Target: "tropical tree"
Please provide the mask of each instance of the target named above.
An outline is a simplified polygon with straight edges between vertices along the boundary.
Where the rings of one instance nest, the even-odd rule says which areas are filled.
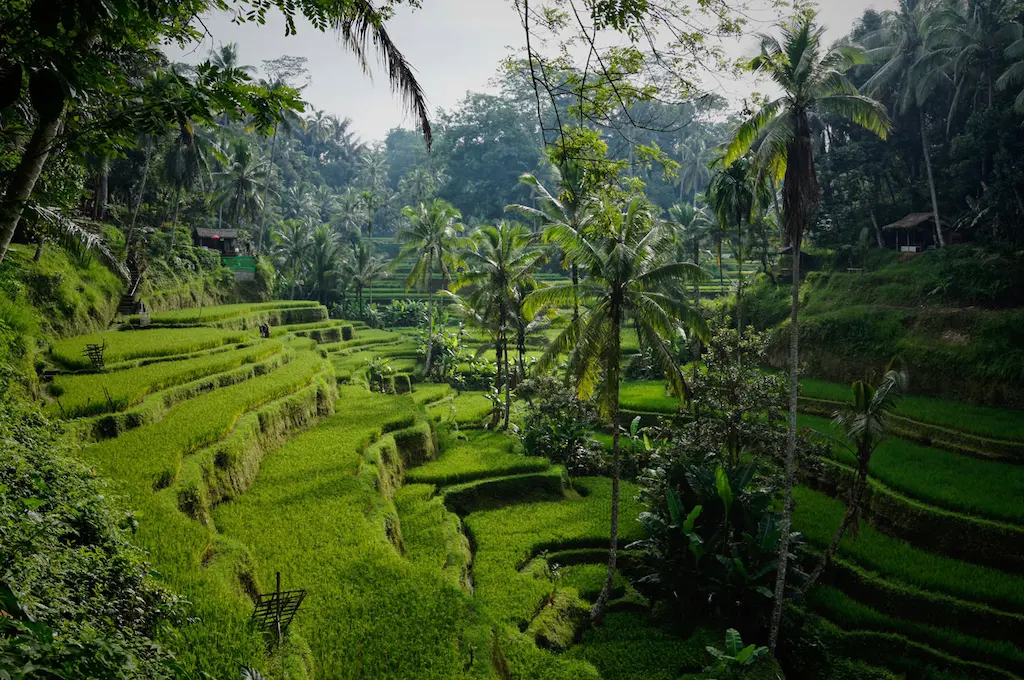
[[[340,264],[338,272],[340,277],[350,286],[355,288],[358,308],[363,309],[363,290],[370,290],[370,304],[372,304],[372,285],[376,282],[389,276],[390,272],[387,261],[383,258],[373,256],[372,244],[363,241],[350,244],[350,249],[346,257]]]
[[[341,251],[337,236],[327,224],[320,224],[313,231],[310,244],[308,260],[317,295],[317,300],[323,304],[327,302],[329,293],[332,289],[332,280],[336,273]]]
[[[811,122],[824,115],[852,122],[884,138],[891,128],[884,107],[876,101],[860,95],[845,74],[853,65],[868,62],[863,50],[843,41],[826,50],[822,48],[823,29],[816,26],[814,12],[805,12],[782,28],[782,40],[766,35],[760,35],[760,54],[750,62],[749,68],[770,78],[783,92],[782,96],[770,100],[739,127],[728,147],[724,162],[731,163],[752,151],[751,161],[758,174],[783,176],[783,228],[792,253],[792,280],[789,364],[789,423],[785,461],[785,494],[774,607],[768,646],[775,652],[783,608],[792,512],[792,488],[795,481],[796,435],[799,352],[798,340],[799,288],[802,238],[818,210],[821,193],[816,174]]]
[[[473,287],[470,296],[473,308],[479,311],[495,330],[495,343],[497,366],[496,385],[500,388],[504,379],[505,398],[503,427],[507,429],[509,424],[511,379],[509,348],[509,335],[514,329],[519,306],[517,291],[530,283],[533,273],[545,255],[536,246],[537,238],[524,226],[514,222],[502,221],[496,226],[483,226],[474,231],[461,255],[461,260],[465,268],[459,275],[452,288],[453,292],[465,287]],[[498,414],[495,410],[495,423]]]
[[[733,242],[733,250],[738,267],[737,274],[737,309],[741,309],[741,302],[743,290],[743,237],[744,225],[750,222],[755,204],[755,178],[748,159],[739,158],[727,165],[721,164],[711,179],[707,194],[707,199],[723,228],[731,224],[736,228],[736,238]],[[737,328],[742,336],[742,319],[737,316]],[[721,254],[719,250],[718,257],[718,264],[721,279]]]
[[[288,220],[283,223],[280,228],[273,233],[274,251],[280,266],[289,272],[292,283],[290,299],[295,299],[301,269],[306,265],[311,245],[310,232],[310,225],[306,222],[299,220]]]
[[[189,189],[196,184],[202,186],[212,179],[210,167],[210,157],[221,152],[210,139],[188,123],[183,123],[165,154],[162,173],[164,181],[172,187],[173,197],[173,214],[171,230],[171,247],[172,253],[175,244],[181,192]]]
[[[931,199],[937,239],[940,248],[946,244],[942,233],[936,187],[926,129],[924,106],[934,93],[938,84],[945,78],[942,69],[937,67],[926,42],[928,26],[934,7],[928,0],[899,0],[897,10],[883,12],[882,28],[865,38],[864,42],[872,48],[866,53],[871,62],[880,63],[881,67],[861,88],[868,96],[879,97],[884,93],[895,91],[896,95],[893,110],[894,115],[917,117],[921,147]]]
[[[352,187],[347,187],[344,192],[337,197],[335,215],[333,221],[342,234],[354,233],[361,234],[362,227],[366,220],[365,214],[366,210],[362,194],[356,189]]]
[[[257,149],[245,138],[236,140],[227,167],[215,175],[221,184],[220,199],[227,204],[229,220],[237,229],[241,228],[243,219],[254,220],[264,206],[260,190],[270,170],[269,163],[259,157]]]
[[[656,220],[651,205],[637,196],[621,206],[606,197],[593,212],[595,222],[584,231],[564,222],[550,228],[547,237],[587,274],[579,284],[567,283],[537,290],[527,297],[525,308],[527,315],[543,307],[565,307],[580,299],[580,311],[544,352],[537,365],[540,371],[550,370],[564,354],[568,354],[567,373],[582,399],[596,395],[600,414],[612,424],[612,488],[608,569],[606,581],[592,611],[592,621],[600,621],[608,601],[617,560],[621,458],[621,431],[619,393],[622,366],[621,331],[630,320],[643,347],[649,349],[677,396],[688,398],[688,388],[670,345],[684,328],[706,338],[707,327],[701,314],[686,302],[682,286],[704,275],[695,264],[670,261],[674,245],[671,232]]]
[[[528,217],[537,219],[549,231],[565,227],[579,233],[586,232],[592,215],[591,210],[595,203],[594,182],[584,164],[568,159],[561,163],[552,165],[551,170],[555,194],[548,190],[535,175],[528,173],[522,175],[520,181],[532,189],[537,207],[518,204],[507,206],[506,211],[514,211]],[[563,252],[563,261],[570,271],[574,292],[579,288],[579,266],[571,257],[569,253]],[[579,317],[579,295],[575,293],[572,303],[574,321]]]
[[[411,260],[413,263],[406,281],[407,290],[417,285],[428,294],[428,335],[424,374],[429,375],[432,357],[434,322],[433,306],[434,300],[434,278],[435,270],[440,276],[442,287],[447,287],[453,276],[458,235],[464,228],[460,222],[461,214],[455,207],[441,199],[435,199],[430,203],[422,203],[415,207],[405,207],[402,212],[409,219],[409,226],[399,230],[395,237],[403,246],[395,262]]]
[[[278,133],[283,130],[287,135],[292,134],[294,130],[302,128],[304,124],[303,119],[293,110],[280,109],[276,113],[271,139],[271,146],[269,162],[270,171],[266,173],[261,194],[261,200],[265,205],[267,196],[274,173]],[[279,92],[291,87],[282,76],[269,81],[264,81],[263,85],[271,92]],[[259,233],[257,244],[257,253],[262,249],[262,238],[265,227],[266,211],[261,214]],[[269,62],[264,62],[266,66]]]
[[[852,486],[846,512],[837,530],[802,589],[804,593],[814,585],[827,565],[849,527],[860,514],[862,496],[867,484],[870,461],[873,453],[888,436],[888,416],[896,407],[899,394],[905,388],[906,375],[895,370],[889,370],[877,388],[864,381],[857,381],[852,384],[853,401],[835,414],[833,422],[842,429],[843,438],[836,442],[845,447],[857,460],[856,476]]]
[[[677,261],[684,261],[688,259],[699,267],[701,256],[710,233],[714,227],[708,216],[701,207],[690,203],[682,203],[670,206],[667,225],[673,232],[677,248],[676,257]],[[693,280],[694,306],[700,305],[700,280]]]

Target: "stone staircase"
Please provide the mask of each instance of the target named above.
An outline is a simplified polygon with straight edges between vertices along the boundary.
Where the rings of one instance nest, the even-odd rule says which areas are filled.
[[[117,310],[117,314],[121,316],[129,316],[146,312],[144,303],[136,299],[138,288],[141,281],[141,275],[137,269],[133,266],[129,269],[130,277],[130,283],[126,291],[121,296]]]

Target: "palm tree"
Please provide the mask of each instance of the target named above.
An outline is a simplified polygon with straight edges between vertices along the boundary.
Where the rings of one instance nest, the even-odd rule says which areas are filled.
[[[846,513],[841,523],[815,568],[802,588],[802,592],[809,590],[816,582],[827,565],[847,530],[860,513],[860,504],[867,480],[871,455],[888,436],[888,416],[896,407],[899,393],[903,390],[906,380],[905,374],[890,369],[877,389],[864,381],[857,381],[852,384],[853,401],[835,414],[834,423],[842,429],[845,441],[837,440],[857,458],[857,470]]]
[[[238,43],[233,42],[219,44],[216,48],[211,49],[210,56],[211,63],[215,66],[226,71],[234,71],[246,74],[251,74],[255,69],[250,65],[244,65],[239,63],[238,49]]]
[[[749,160],[745,158],[739,158],[728,165],[721,164],[712,178],[708,190],[707,197],[723,229],[732,222],[736,228],[736,237],[734,251],[738,266],[736,299],[737,303],[737,329],[742,336],[742,320],[740,313],[743,288],[743,232],[744,224],[750,221],[755,202],[754,179]],[[721,256],[719,252],[719,266],[721,278]]]
[[[317,208],[315,197],[308,184],[302,183],[289,187],[280,198],[281,210],[284,219],[289,220],[297,219],[301,220],[317,218],[319,222],[319,212]]]
[[[521,176],[520,181],[531,188],[537,203],[537,207],[515,204],[506,207],[506,211],[514,211],[529,217],[538,219],[548,230],[565,227],[581,233],[586,231],[591,220],[591,209],[596,201],[590,188],[591,184],[586,167],[578,162],[568,160],[559,165],[552,166],[553,183],[556,188],[556,194],[552,194],[539,180],[535,175],[528,173]],[[579,289],[579,266],[565,253],[563,261],[570,269],[574,291]],[[579,318],[579,295],[573,297],[573,319]]]
[[[195,183],[201,186],[211,179],[209,156],[216,154],[220,154],[220,150],[205,136],[192,127],[190,123],[186,122],[179,125],[179,131],[165,154],[163,168],[163,178],[173,189],[173,215],[171,231],[171,251],[173,252],[175,245],[181,191],[190,189]]]
[[[937,195],[926,131],[924,105],[934,92],[943,72],[935,67],[925,42],[928,24],[933,7],[927,0],[899,0],[898,10],[883,12],[883,27],[865,39],[866,44],[879,45],[866,52],[871,62],[882,63],[881,68],[863,85],[863,91],[870,96],[879,97],[884,92],[895,90],[894,115],[915,115],[918,120],[922,152],[932,204],[937,240],[940,247],[945,245],[941,227]]]
[[[300,220],[290,220],[284,222],[280,228],[274,232],[272,238],[274,242],[274,250],[283,268],[291,271],[292,284],[291,293],[291,299],[295,299],[300,269],[306,265],[311,245],[309,224]]]
[[[333,190],[325,184],[321,184],[314,189],[312,193],[312,199],[315,206],[318,217],[321,222],[329,222],[337,205],[337,197]]]
[[[266,175],[262,189],[261,200],[265,205],[269,186],[274,174],[277,140],[279,129],[283,129],[285,133],[290,135],[294,129],[303,127],[304,123],[295,111],[288,109],[278,110],[274,125],[271,140],[271,148],[269,162],[269,171]],[[272,82],[263,81],[262,83],[270,92],[279,91],[290,86],[284,80],[277,79]],[[257,242],[257,254],[262,248],[262,238],[265,228],[265,222],[266,212],[264,211],[261,216],[259,235]]]
[[[990,109],[993,105],[995,87],[1007,47],[1024,37],[1024,28],[1015,18],[1016,6],[1006,0],[968,0],[963,4],[958,4],[934,13],[929,22],[927,37],[928,46],[932,48],[928,66],[933,60],[937,68],[948,68],[954,91],[947,122],[947,135],[960,105],[969,95],[973,95],[974,109],[978,109],[979,100],[983,100]]]
[[[328,291],[331,290],[331,278],[335,275],[341,251],[336,234],[330,229],[329,225],[321,224],[314,229],[310,243],[308,259],[317,294],[317,299],[322,305],[327,302]]]
[[[372,245],[362,241],[350,244],[349,256],[339,265],[339,276],[356,289],[358,307],[363,310],[363,290],[369,290],[370,294],[369,304],[372,304],[372,285],[376,282],[389,276],[390,272],[387,261],[383,258],[374,257]]]
[[[339,230],[342,234],[353,233],[360,234],[362,226],[365,222],[365,206],[362,194],[356,189],[348,186],[343,193],[338,197],[336,205],[336,223]]]
[[[1024,84],[1024,37],[1008,45],[1004,52],[1005,58],[1011,62],[1000,76],[996,82],[996,87],[1001,91],[1012,88],[1017,88]],[[1024,88],[1022,88],[1015,99],[1014,108],[1019,113],[1024,112]]]
[[[782,41],[767,35],[760,36],[760,54],[750,62],[750,69],[767,76],[783,91],[783,95],[768,102],[738,129],[728,147],[724,162],[731,163],[753,150],[752,162],[758,174],[783,176],[783,228],[792,250],[792,282],[789,369],[789,423],[785,461],[785,493],[773,616],[770,629],[769,648],[774,652],[780,626],[790,541],[792,506],[792,487],[795,482],[796,420],[798,393],[798,324],[801,245],[803,237],[818,209],[821,194],[815,169],[811,127],[812,119],[825,115],[849,120],[884,138],[890,127],[884,108],[877,102],[859,94],[844,74],[852,65],[868,62],[864,52],[853,45],[840,43],[822,53],[823,30],[814,23],[815,14],[807,11],[782,29]]]
[[[601,619],[610,594],[617,558],[621,458],[619,389],[621,378],[621,331],[630,319],[643,346],[651,351],[676,394],[686,398],[690,392],[670,347],[671,340],[678,336],[682,326],[706,338],[707,328],[703,317],[685,302],[682,285],[704,275],[694,263],[664,262],[673,249],[672,233],[655,220],[650,204],[638,197],[631,200],[623,208],[606,198],[596,210],[601,225],[589,233],[564,223],[552,227],[548,237],[588,274],[578,287],[582,310],[550,345],[539,360],[538,371],[550,370],[564,353],[568,353],[568,375],[584,398],[596,393],[600,414],[610,419],[613,431],[612,486],[608,575],[591,615],[595,622]],[[527,315],[540,308],[572,304],[578,289],[571,283],[541,289],[529,295],[525,307]]]
[[[432,357],[434,320],[433,316],[434,286],[433,280],[435,270],[439,273],[443,288],[451,281],[454,268],[454,254],[458,233],[462,231],[461,213],[449,203],[441,199],[435,199],[430,203],[421,203],[417,208],[405,207],[402,212],[409,220],[409,226],[398,231],[396,238],[403,246],[395,262],[412,259],[413,263],[406,282],[406,290],[418,285],[428,293],[428,338],[424,374],[429,375]]]
[[[669,210],[670,219],[668,224],[674,234],[677,248],[676,259],[684,262],[688,257],[695,265],[699,266],[702,252],[713,225],[702,208],[690,203],[682,203],[671,206]],[[700,281],[696,279],[693,283],[694,291],[694,306],[700,306]]]
[[[235,142],[229,164],[223,171],[216,173],[221,185],[221,198],[228,206],[228,218],[237,230],[241,228],[243,219],[254,220],[264,206],[260,191],[262,185],[269,171],[269,163],[259,158],[255,147],[243,138]]]
[[[503,378],[505,387],[504,428],[509,426],[511,377],[508,341],[518,308],[517,290],[528,283],[534,271],[543,259],[543,252],[536,248],[536,237],[525,227],[517,223],[502,221],[496,226],[482,226],[474,232],[461,256],[465,269],[459,276],[453,287],[453,291],[469,286],[474,287],[470,296],[473,308],[481,311],[495,331],[495,345],[498,370],[495,384],[500,388]],[[499,414],[495,411],[495,423]]]
[[[710,178],[710,171],[708,167],[706,155],[707,151],[705,138],[701,137],[692,137],[686,142],[679,142],[678,149],[680,157],[680,168],[677,180],[679,187],[679,201],[683,202],[686,195],[691,197],[691,203],[695,199],[697,194],[705,188]]]

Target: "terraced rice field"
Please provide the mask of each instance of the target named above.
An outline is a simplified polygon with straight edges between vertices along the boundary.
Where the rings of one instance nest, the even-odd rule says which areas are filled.
[[[692,677],[709,661],[705,646],[720,643],[723,631],[698,628],[688,640],[658,627],[623,574],[617,574],[613,606],[602,627],[583,631],[587,611],[604,579],[611,483],[606,478],[567,479],[563,470],[522,450],[514,437],[477,428],[490,414],[491,402],[483,393],[457,392],[446,385],[414,383],[410,395],[378,395],[365,389],[366,359],[384,355],[409,375],[416,373],[414,340],[407,334],[322,319],[279,325],[269,341],[249,332],[206,326],[109,332],[55,343],[50,356],[66,368],[86,369],[80,355],[85,343],[107,340],[109,371],[58,375],[51,389],[62,405],[50,407],[76,423],[146,411],[147,417],[83,448],[82,455],[139,516],[137,539],[150,553],[154,571],[189,603],[194,622],[165,642],[192,673],[234,678],[240,665],[253,665],[269,676],[344,678],[675,680]],[[1016,677],[1024,673],[1024,575],[1012,563],[1024,523],[1022,466],[895,438],[880,447],[871,464],[872,498],[856,535],[845,538],[824,581],[799,605],[822,619],[811,618],[824,645],[847,658],[835,668],[837,678],[943,680]],[[827,543],[845,510],[831,465],[810,480],[829,494],[806,487],[797,488],[794,521],[813,552]],[[279,571],[287,588],[305,588],[309,597],[280,648],[271,647],[248,623],[255,593],[269,591]],[[668,413],[679,406],[658,381],[623,385],[623,406],[631,410]],[[906,399],[902,415],[961,431],[955,404]],[[973,434],[1016,438],[1011,413],[972,409]],[[635,485],[623,482],[622,545],[640,536]],[[278,307],[206,308],[202,322],[216,324],[276,309],[296,309],[290,302]],[[984,558],[967,560],[945,533],[988,544]],[[804,414],[801,424],[827,430],[829,419]],[[198,310],[167,316],[177,323],[199,322]],[[824,399],[839,392],[810,382],[807,391]],[[333,339],[347,325],[352,339]],[[766,668],[751,677],[775,677]]]

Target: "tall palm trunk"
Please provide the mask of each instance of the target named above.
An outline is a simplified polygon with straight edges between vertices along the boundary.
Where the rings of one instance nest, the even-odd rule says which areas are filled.
[[[511,380],[507,328],[503,318],[502,327],[502,337],[505,369],[505,391],[504,420],[503,429],[507,430],[509,426],[510,414],[510,389],[512,378]],[[505,316],[503,310],[503,317]]]
[[[428,343],[425,362],[424,377],[429,376],[431,367],[433,344],[433,302],[432,279],[428,279]]]
[[[0,263],[3,261],[27,203],[49,155],[52,144],[62,126],[63,110],[57,117],[49,121],[40,120],[22,154],[21,160],[11,176],[6,191],[0,204]]]
[[[126,257],[129,250],[144,196],[153,150],[153,146],[149,145],[146,150],[144,166],[138,196],[128,231],[126,237]]]
[[[738,336],[741,340],[743,333],[742,312],[743,274],[742,226],[743,222],[742,215],[738,214],[737,245],[737,259],[738,267],[737,274],[738,278],[737,289],[737,330]]]
[[[575,322],[579,317],[579,296],[578,292],[579,282],[579,272],[577,264],[574,264],[570,266],[571,272],[573,291],[573,321]]]
[[[798,362],[799,358],[799,331],[798,326],[801,247],[800,238],[795,238],[792,243],[793,261],[792,267],[791,318],[789,357],[789,404],[787,442],[785,461],[785,489],[775,591],[775,599],[769,637],[769,649],[774,654],[778,639],[784,602],[793,506],[792,491],[795,475],[797,411],[799,388]]]
[[[609,551],[607,576],[600,594],[591,611],[591,622],[596,624],[602,620],[609,600],[617,564],[617,553],[619,522],[621,459],[621,444],[619,395],[621,351],[621,312],[616,308],[612,313],[612,332],[614,333],[612,353],[615,362],[607,368],[612,374],[610,381],[613,387],[610,399],[613,406],[612,418],[613,438],[612,485]]]
[[[265,227],[266,209],[265,211],[266,200],[266,196],[271,178],[273,173],[273,165],[275,157],[276,147],[276,140],[279,122],[275,122],[272,135],[271,153],[267,174],[262,191],[261,201],[265,208],[261,212],[260,219],[259,232],[257,235],[257,255],[261,251]]]
[[[176,230],[178,219],[180,203],[180,185],[175,185],[174,202],[174,209],[172,223],[172,230],[170,246],[170,252],[173,256],[176,240]]]
[[[925,162],[926,172],[930,193],[935,224],[937,242],[940,247],[944,247],[945,243],[941,228],[940,217],[937,199],[936,189],[927,141],[924,116],[923,112],[919,112],[920,132],[924,162]]]
[[[97,179],[97,183],[94,210],[94,219],[101,220],[105,218],[106,209],[109,195],[109,180],[110,160],[108,156],[104,156],[100,158]]]

